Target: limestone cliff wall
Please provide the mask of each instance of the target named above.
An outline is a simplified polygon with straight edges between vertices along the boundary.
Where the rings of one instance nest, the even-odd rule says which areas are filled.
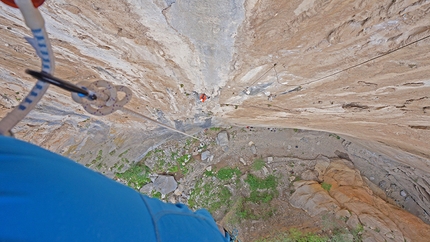
[[[134,97],[127,107],[135,111],[190,132],[198,130],[192,128],[209,126],[213,117],[216,122],[277,127],[287,127],[327,131],[372,142],[363,144],[390,156],[401,167],[411,169],[423,179],[417,201],[425,203],[429,198],[428,174],[430,167],[429,139],[430,135],[430,78],[430,2],[419,0],[376,1],[368,0],[293,0],[210,0],[206,1],[186,0],[127,0],[109,1],[48,0],[41,8],[55,53],[57,76],[75,83],[82,80],[92,81],[102,79],[131,87]],[[14,129],[16,136],[87,164],[102,154],[127,151],[134,162],[140,160],[148,148],[172,136],[169,132],[157,130],[155,125],[119,111],[109,116],[95,117],[88,114],[62,90],[52,86],[34,111]],[[35,80],[24,74],[25,69],[39,69],[40,61],[33,49],[22,38],[30,33],[24,25],[19,11],[0,4],[0,82],[1,88],[0,117],[4,117],[25,96]],[[205,93],[212,98],[203,103],[198,101],[198,93]],[[392,174],[384,165],[384,160],[374,159],[376,166]],[[410,180],[410,187],[417,182]]]

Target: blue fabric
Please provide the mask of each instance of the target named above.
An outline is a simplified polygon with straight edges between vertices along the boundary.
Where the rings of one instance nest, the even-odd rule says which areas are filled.
[[[164,241],[180,242],[185,241],[229,241],[222,236],[209,212],[205,210],[192,211],[182,204],[168,204],[141,194],[131,189],[85,167],[73,161],[31,144],[8,137],[0,136],[0,241]]]

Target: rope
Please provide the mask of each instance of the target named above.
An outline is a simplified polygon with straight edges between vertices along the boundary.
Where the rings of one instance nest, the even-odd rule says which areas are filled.
[[[360,63],[354,65],[341,70],[328,75],[312,81],[302,84],[303,85],[308,85],[312,83],[320,81],[327,78],[341,73],[349,70],[367,63],[374,60],[388,55],[394,52],[409,46],[413,44],[417,43],[430,37],[430,35],[428,35],[424,37],[405,45],[399,47],[392,50],[387,51],[387,52],[369,59]]]
[[[32,39],[27,39],[35,49],[42,62],[42,71],[52,74],[55,68],[55,64],[52,49],[44,25],[44,21],[42,16],[38,9],[34,7],[32,2],[29,0],[15,0],[15,2],[18,6],[24,18],[26,24],[32,31],[34,38]],[[28,95],[22,100],[20,104],[4,117],[0,122],[0,135],[6,135],[10,134],[10,130],[30,112],[41,99],[49,87],[48,83],[38,80],[37,82]]]
[[[106,81],[100,80],[95,82],[91,83],[85,81],[77,84],[78,85],[92,93],[98,98],[94,100],[77,93],[72,93],[72,99],[76,102],[82,105],[85,110],[89,113],[93,115],[100,116],[104,116],[112,113],[118,110],[122,110],[140,118],[142,118],[151,122],[155,123],[160,126],[200,141],[203,141],[193,136],[169,126],[151,118],[124,107],[132,98],[132,93],[130,89],[124,86],[118,85],[114,86]],[[118,92],[124,93],[125,95],[122,99],[118,99]]]

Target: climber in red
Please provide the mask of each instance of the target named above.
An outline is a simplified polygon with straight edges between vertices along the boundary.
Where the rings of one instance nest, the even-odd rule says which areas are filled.
[[[206,94],[202,93],[201,95],[200,93],[200,101],[203,102],[204,102],[209,98]]]

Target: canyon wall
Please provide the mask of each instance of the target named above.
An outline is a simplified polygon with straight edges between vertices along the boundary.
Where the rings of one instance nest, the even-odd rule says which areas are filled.
[[[103,80],[129,87],[133,92],[133,99],[125,107],[164,123],[193,133],[214,123],[224,124],[307,129],[331,132],[354,139],[371,150],[387,155],[395,163],[394,167],[384,165],[386,161],[374,156],[374,165],[391,175],[398,170],[403,172],[402,180],[421,205],[429,204],[430,138],[430,2],[422,0],[335,0],[331,1],[321,0],[224,0],[220,1],[174,0],[130,0],[108,1],[47,0],[41,8],[56,58],[56,76],[72,82]],[[17,137],[70,157],[84,164],[110,152],[128,152],[131,161],[139,161],[150,148],[167,139],[180,138],[179,134],[173,134],[148,121],[121,111],[107,116],[92,116],[70,98],[70,94],[56,87],[51,87],[40,103],[13,131]],[[35,82],[24,70],[40,68],[40,61],[32,47],[22,38],[30,35],[19,11],[0,4],[0,81],[1,85],[0,118],[4,116],[23,99]],[[198,99],[202,92],[210,98],[203,103]]]

